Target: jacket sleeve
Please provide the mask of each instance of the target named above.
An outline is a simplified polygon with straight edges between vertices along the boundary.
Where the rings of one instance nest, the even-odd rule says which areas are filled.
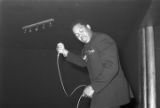
[[[82,67],[85,67],[86,66],[86,62],[80,57],[82,56],[79,56],[71,52],[69,52],[66,58],[67,61]]]
[[[99,92],[101,90],[105,87],[110,84],[110,83],[114,78],[118,72],[118,67],[119,63],[118,65],[117,49],[116,45],[114,41],[108,42],[109,41],[105,39],[100,41],[99,41],[96,46],[98,52],[97,53],[96,57],[94,58],[97,58],[97,61],[94,61],[100,63],[101,67],[100,65],[101,68],[100,68],[98,73],[95,78],[92,82],[91,85],[95,91],[95,93]]]

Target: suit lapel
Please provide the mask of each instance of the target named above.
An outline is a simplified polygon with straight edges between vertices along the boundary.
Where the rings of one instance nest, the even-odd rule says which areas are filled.
[[[95,39],[96,35],[95,37],[95,33],[94,32],[90,42],[84,45],[83,51],[83,55],[89,56],[87,55],[89,54],[91,50],[93,50]]]

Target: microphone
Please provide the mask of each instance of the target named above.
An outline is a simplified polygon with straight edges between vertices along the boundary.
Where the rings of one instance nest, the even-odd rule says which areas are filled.
[[[64,49],[64,44],[60,42],[60,43],[57,44],[58,47]]]
[[[60,42],[57,44],[57,48],[65,49],[64,48],[64,44]],[[58,56],[62,53],[58,52]]]

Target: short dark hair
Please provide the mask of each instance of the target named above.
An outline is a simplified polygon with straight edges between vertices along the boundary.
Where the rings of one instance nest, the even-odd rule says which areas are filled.
[[[77,24],[81,24],[86,26],[88,24],[86,20],[80,19],[78,19],[73,22],[72,23],[71,27],[72,29],[74,25],[75,26]]]

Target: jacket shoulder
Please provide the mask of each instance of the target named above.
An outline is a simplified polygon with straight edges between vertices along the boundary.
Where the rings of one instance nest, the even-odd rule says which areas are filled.
[[[103,33],[98,33],[94,34],[96,35],[96,40],[97,42],[106,41],[110,43],[111,41],[111,43],[115,43],[115,41],[110,35]]]

